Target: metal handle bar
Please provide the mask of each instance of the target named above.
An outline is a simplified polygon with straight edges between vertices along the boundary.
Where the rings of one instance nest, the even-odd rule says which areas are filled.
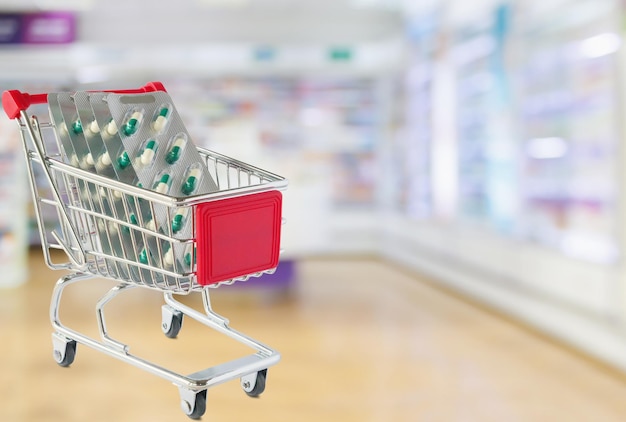
[[[48,158],[46,157],[40,130],[36,119],[31,120],[26,111],[20,111],[18,124],[24,125],[30,137],[42,164],[47,182],[48,182],[55,200],[60,208],[60,216],[72,235],[74,241],[79,249],[79,256],[77,260],[72,254],[71,247],[63,242],[61,242],[59,236],[54,237],[64,249],[70,259],[81,268],[86,264],[85,252],[81,244],[80,238],[70,220],[67,209],[64,203],[53,179],[50,163]],[[29,152],[26,138],[23,136],[23,147],[26,159],[29,160]],[[37,200],[33,186],[33,198],[36,202]]]
[[[25,111],[32,105],[46,103],[48,94],[47,93],[35,94],[30,94],[22,92],[18,90],[7,90],[2,95],[2,105],[7,115],[11,119],[15,119],[19,117],[21,112]],[[124,94],[138,94],[159,91],[166,92],[165,88],[161,82],[149,82],[144,86],[136,89],[93,91],[94,92],[104,92]]]

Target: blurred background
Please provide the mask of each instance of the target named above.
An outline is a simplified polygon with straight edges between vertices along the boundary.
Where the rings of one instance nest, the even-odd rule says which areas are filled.
[[[626,197],[624,107],[626,81],[624,39],[626,8],[621,0],[315,0],[181,0],[174,2],[141,2],[89,0],[0,0],[0,90],[17,89],[35,93],[65,90],[134,88],[153,80],[163,81],[197,144],[285,176],[290,182],[285,198],[282,259],[279,270],[264,288],[262,277],[245,295],[296,297],[294,308],[280,317],[287,319],[316,301],[348,307],[361,288],[356,280],[397,290],[393,277],[418,285],[423,282],[461,307],[469,304],[488,311],[488,318],[512,321],[544,340],[604,368],[600,372],[621,378],[626,370],[626,270],[623,259],[626,236],[624,201]],[[30,202],[18,129],[2,112],[0,124],[0,298],[9,317],[15,295],[26,299],[33,280],[33,266],[40,266],[39,237]],[[365,416],[348,412],[334,419],[331,413],[316,415],[327,420],[458,420],[435,412],[424,418],[406,402],[410,416]],[[327,282],[321,291],[311,291],[315,274]],[[450,330],[466,330],[461,319]],[[388,402],[387,410],[401,408],[399,402]],[[382,266],[380,272],[362,271],[373,265]],[[244,289],[233,289],[232,296],[243,295]],[[502,416],[498,420],[532,420]],[[28,419],[19,412],[14,420]]]

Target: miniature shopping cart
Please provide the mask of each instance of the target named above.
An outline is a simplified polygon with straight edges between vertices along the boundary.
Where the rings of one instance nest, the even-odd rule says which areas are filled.
[[[212,311],[209,295],[210,288],[272,273],[279,263],[282,191],[288,185],[284,178],[242,162],[205,149],[197,148],[218,188],[216,192],[182,198],[169,196],[101,176],[63,162],[58,141],[58,128],[47,120],[47,94],[30,95],[19,91],[6,91],[2,97],[2,104],[9,118],[17,120],[22,138],[36,214],[46,263],[52,269],[69,270],[69,274],[59,278],[52,295],[50,315],[53,328],[53,357],[60,366],[69,366],[74,360],[77,342],[86,345],[166,379],[178,387],[183,411],[192,419],[200,418],[206,410],[206,392],[209,387],[240,377],[242,389],[251,397],[264,392],[267,368],[280,360],[280,353],[230,328],[228,320]],[[176,338],[185,315],[254,349],[254,354],[186,375],[179,374],[129,353],[129,346],[111,337],[107,331],[103,307],[120,293],[135,287],[142,287],[163,292],[165,303],[162,307],[162,330],[167,337]],[[59,317],[61,295],[68,285],[95,277],[104,277],[118,282],[95,304],[100,339],[89,337],[63,325]],[[153,244],[158,250],[150,260],[136,259],[142,251],[124,248],[117,254],[107,253],[106,243],[112,244],[121,233],[132,237],[134,244]],[[123,212],[139,206],[147,206],[153,212],[164,216],[166,222],[158,229],[142,222],[129,222]],[[182,239],[170,229],[177,215],[186,215],[193,227],[191,236]],[[174,295],[185,295],[194,292],[201,292],[205,313],[196,310],[174,299]],[[185,256],[187,267],[167,266],[166,258],[170,250],[193,251]],[[110,91],[129,94],[166,91],[157,81],[136,90]],[[103,201],[125,203],[121,213],[114,207],[103,207]],[[60,262],[52,250],[62,250],[66,255]],[[98,192],[97,199],[83,193]],[[42,110],[37,118],[36,107]]]

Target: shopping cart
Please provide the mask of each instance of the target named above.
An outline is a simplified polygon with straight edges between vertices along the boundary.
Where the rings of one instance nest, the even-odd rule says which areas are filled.
[[[284,178],[221,154],[198,148],[211,176],[218,186],[218,192],[182,198],[176,198],[117,181],[62,162],[57,129],[42,110],[38,115],[27,110],[38,107],[47,110],[47,94],[32,95],[18,91],[5,91],[2,97],[2,104],[8,116],[18,122],[27,162],[31,189],[46,263],[52,269],[69,271],[57,281],[51,299],[50,315],[53,328],[53,357],[60,366],[70,366],[74,359],[78,342],[166,379],[178,387],[183,411],[192,419],[200,418],[206,410],[207,388],[240,377],[242,389],[250,396],[256,397],[264,391],[268,367],[279,362],[280,354],[269,347],[231,328],[228,320],[212,311],[209,293],[210,289],[275,271],[280,250],[281,192],[288,184]],[[142,287],[163,292],[165,303],[162,307],[162,331],[167,337],[176,338],[185,315],[255,350],[253,354],[186,375],[180,374],[130,353],[129,346],[111,337],[106,328],[104,306],[120,293],[136,287]],[[59,317],[60,302],[64,289],[72,283],[102,277],[118,282],[95,305],[100,338],[92,338],[62,324]],[[129,222],[127,214],[141,206],[164,216],[165,222],[158,229],[142,221]],[[117,243],[122,234],[132,237],[134,245],[152,244],[159,253],[152,253],[149,259],[137,259],[144,251],[123,246],[116,252],[102,246]],[[173,295],[184,295],[201,292],[204,314],[176,300]],[[190,219],[193,228],[191,236],[183,238],[171,228],[180,215]],[[133,94],[166,90],[156,81],[136,90],[106,91]],[[172,251],[185,251],[186,266],[172,266],[167,256]],[[122,209],[104,206],[115,201],[125,204]],[[61,260],[51,250],[62,250],[65,254]],[[84,192],[99,192],[95,197]]]

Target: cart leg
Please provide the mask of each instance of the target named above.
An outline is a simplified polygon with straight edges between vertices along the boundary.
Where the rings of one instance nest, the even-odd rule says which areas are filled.
[[[74,360],[76,352],[76,343],[75,339],[68,335],[68,331],[64,325],[60,322],[59,313],[60,303],[63,291],[67,286],[81,280],[87,279],[93,276],[81,273],[74,273],[62,277],[58,280],[53,291],[50,308],[50,317],[52,325],[55,331],[52,335],[53,347],[53,356],[56,362],[61,366],[66,367],[72,364]]]
[[[92,275],[83,273],[73,273],[62,277],[58,280],[53,291],[51,300],[50,311],[50,317],[52,325],[56,329],[64,330],[65,326],[60,322],[59,313],[60,303],[63,291],[69,285],[79,281],[93,277]]]
[[[128,352],[129,346],[111,338],[108,334],[106,326],[103,308],[110,301],[123,291],[137,286],[125,283],[121,283],[109,290],[110,291],[98,301],[96,308],[96,312],[99,330],[99,331],[104,343],[111,347],[117,349],[121,352],[126,353]]]

